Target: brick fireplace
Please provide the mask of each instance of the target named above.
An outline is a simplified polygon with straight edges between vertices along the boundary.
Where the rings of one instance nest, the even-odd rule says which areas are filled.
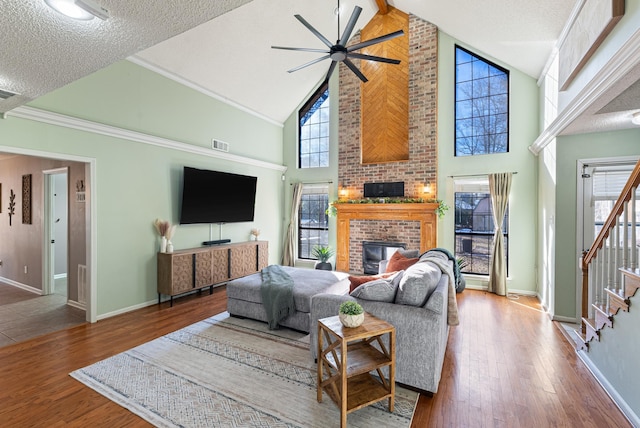
[[[340,67],[339,121],[339,154],[338,177],[341,199],[358,199],[363,197],[364,182],[404,182],[405,196],[416,198],[435,198],[437,194],[436,182],[437,174],[437,69],[438,39],[436,26],[410,14],[409,19],[409,160],[374,164],[361,164],[361,109],[360,98],[361,82],[345,67]],[[336,268],[343,271],[362,272],[362,241],[391,241],[407,243],[407,248],[425,250],[436,246],[436,217],[434,211],[438,204],[335,204],[338,209],[337,251]],[[430,189],[428,193],[422,192],[426,186]],[[413,205],[421,206],[414,211]],[[422,215],[430,216],[427,221]]]

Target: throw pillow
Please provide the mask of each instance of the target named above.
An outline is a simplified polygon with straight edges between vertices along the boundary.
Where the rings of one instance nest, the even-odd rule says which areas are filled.
[[[395,299],[395,303],[400,304],[422,307],[429,298],[435,289],[442,275],[441,270],[431,262],[425,261],[420,261],[407,269],[404,273],[400,282]]]
[[[395,251],[391,257],[387,265],[386,272],[393,272],[403,270],[405,270],[414,264],[419,260],[417,257],[413,258],[408,258],[403,255],[398,251]]]
[[[390,277],[378,279],[364,283],[357,287],[351,294],[351,296],[364,300],[376,301],[381,302],[386,302],[390,303],[394,301],[401,277],[402,277],[403,272],[401,271]]]
[[[367,276],[349,276],[350,286],[350,294],[354,290],[359,286],[367,282],[382,278],[388,278],[396,272],[388,272],[380,274]]]

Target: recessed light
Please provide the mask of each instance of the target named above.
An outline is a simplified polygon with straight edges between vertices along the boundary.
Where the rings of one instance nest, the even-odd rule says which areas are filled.
[[[77,20],[90,20],[96,17],[102,20],[106,20],[109,16],[107,10],[94,3],[92,0],[44,0],[46,4],[58,12],[64,15]]]
[[[640,111],[635,113],[634,113],[631,120],[634,125],[640,125]]]

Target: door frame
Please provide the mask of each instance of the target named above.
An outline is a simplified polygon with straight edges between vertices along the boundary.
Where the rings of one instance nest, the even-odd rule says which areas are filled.
[[[86,314],[86,321],[93,323],[97,322],[97,225],[97,176],[96,172],[97,164],[97,159],[89,157],[49,152],[41,150],[34,150],[0,145],[0,152],[10,153],[68,161],[84,163],[85,167],[85,178],[88,185],[86,190],[87,198],[87,227],[86,237],[87,241],[86,252],[86,257],[88,274],[87,278],[88,282]]]
[[[585,187],[585,180],[582,176],[585,169],[592,166],[598,165],[602,166],[604,165],[626,163],[636,163],[640,158],[640,156],[635,155],[631,156],[622,156],[602,158],[577,159],[576,178],[577,185],[576,200],[576,251],[578,254],[576,260],[580,258],[583,250],[589,250],[585,246],[584,238],[585,234]],[[576,262],[576,321],[581,320],[582,296],[582,270],[580,264]],[[589,212],[590,221],[593,222],[593,215]],[[587,180],[592,187],[592,179]]]
[[[55,251],[53,242],[55,235],[54,215],[53,210],[55,206],[54,200],[55,194],[54,181],[53,176],[64,174],[67,178],[67,201],[69,201],[68,181],[69,171],[69,167],[63,167],[41,171],[43,174],[43,187],[44,199],[43,208],[44,208],[43,219],[43,295],[53,294],[55,285]],[[69,214],[68,211],[69,203],[67,202],[66,214],[68,219]],[[68,255],[67,256],[67,267],[66,271],[69,272]],[[67,228],[67,236],[68,234],[68,226]]]

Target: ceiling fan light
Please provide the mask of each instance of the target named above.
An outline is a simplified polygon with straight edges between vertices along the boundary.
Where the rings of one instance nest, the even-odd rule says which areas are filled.
[[[43,0],[47,5],[58,12],[64,15],[73,19],[80,20],[85,20],[85,21],[93,19],[94,15],[88,12],[82,8],[75,4],[74,0]]]
[[[632,116],[631,122],[635,125],[640,125],[640,111],[635,113]]]

